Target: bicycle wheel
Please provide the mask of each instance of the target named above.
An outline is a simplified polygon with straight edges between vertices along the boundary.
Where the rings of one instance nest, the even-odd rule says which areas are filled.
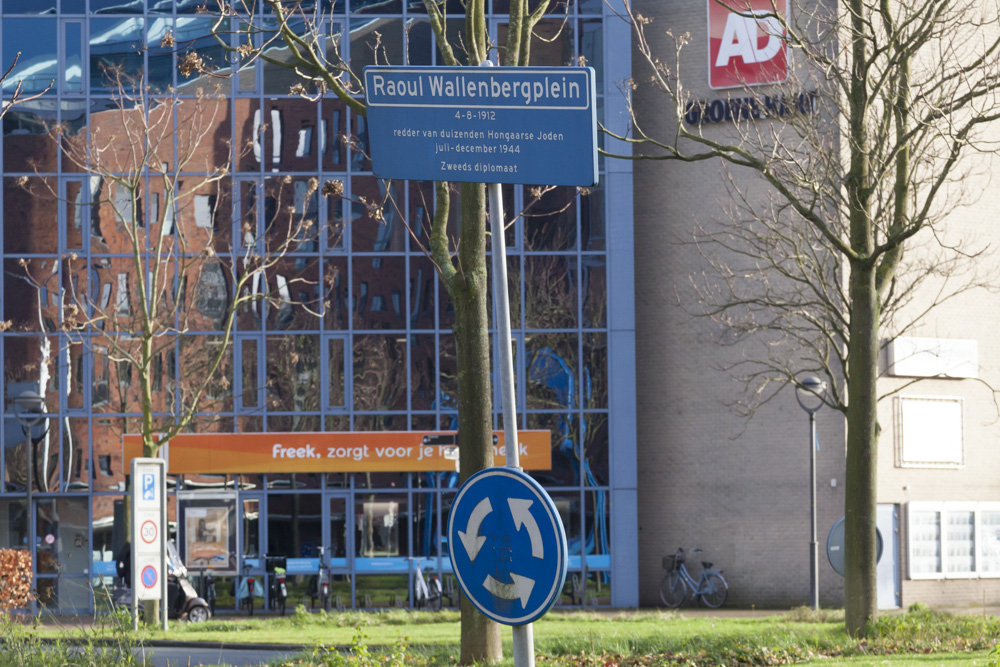
[[[672,608],[676,608],[681,605],[687,596],[687,586],[679,572],[675,571],[671,571],[663,579],[660,586],[660,595],[661,599],[666,606]]]
[[[707,575],[703,591],[700,595],[703,602],[707,607],[714,608],[720,608],[726,599],[728,594],[728,586],[724,578],[718,573],[712,572]]]

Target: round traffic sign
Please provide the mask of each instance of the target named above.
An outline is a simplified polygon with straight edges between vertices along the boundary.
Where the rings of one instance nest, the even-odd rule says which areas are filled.
[[[56,539],[54,535],[55,534],[48,533],[50,534],[46,534],[44,538],[45,544],[49,545],[53,545],[55,543]]]
[[[142,569],[140,577],[142,583],[145,588],[153,588],[156,584],[158,580],[158,575],[155,566],[151,565],[147,565]]]
[[[568,568],[567,545],[565,531],[555,504],[539,483],[523,472],[509,467],[492,467],[474,474],[459,489],[450,513],[448,535],[454,572],[463,591],[483,614],[501,623],[515,626],[530,623],[544,615],[561,594]]]
[[[829,562],[835,571],[842,576],[844,576],[845,568],[845,517],[842,517],[835,522],[828,535],[826,545],[826,549]],[[876,563],[880,562],[883,552],[883,539],[880,531],[876,526]]]
[[[158,530],[155,522],[151,520],[145,520],[140,528],[141,539],[148,544],[152,544],[156,539],[158,534]]]

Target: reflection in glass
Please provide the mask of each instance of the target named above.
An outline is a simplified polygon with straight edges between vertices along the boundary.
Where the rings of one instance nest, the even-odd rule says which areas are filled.
[[[178,51],[178,60],[183,61],[191,53],[195,54],[204,68],[215,73],[227,73],[231,68],[224,48],[212,34],[213,27],[218,20],[213,18],[178,17],[174,29],[175,44],[174,49]],[[183,94],[196,94],[197,88],[205,85],[206,77],[196,70],[189,73],[178,72],[178,93]],[[219,26],[219,34],[224,35],[231,29],[229,20],[225,19]]]
[[[23,182],[13,178],[3,179],[3,192],[4,214],[8,224],[3,225],[3,251],[9,254],[56,254],[58,250],[58,200],[56,196],[55,179],[31,177]],[[35,284],[50,276],[55,267],[53,263],[45,263],[31,271]],[[13,220],[29,222],[31,224],[9,224]]]
[[[588,568],[610,568],[610,558],[609,505],[609,492],[605,490],[584,491],[584,525],[586,534],[584,541],[584,552],[587,556],[587,562]],[[571,546],[570,552],[574,553]]]
[[[90,472],[88,468],[89,454],[89,444],[88,423],[86,418],[68,418],[64,420],[62,431],[62,481],[61,488],[66,491],[75,492],[85,492],[89,490]]]
[[[340,408],[346,408],[345,339],[338,337],[332,337],[327,340],[328,356],[328,394],[327,407]]]
[[[355,335],[353,350],[353,386],[354,408],[359,411],[404,410],[406,406],[406,339],[393,334],[385,335]]]
[[[351,26],[350,50],[352,68],[356,71],[362,71],[364,66],[389,64],[396,65],[404,64],[403,33],[403,23],[401,18],[378,18],[367,20],[353,20]],[[380,3],[379,12],[386,11],[384,3]],[[359,11],[352,1],[352,11]],[[398,7],[398,1],[389,0]]]
[[[354,310],[354,325],[356,329],[367,330],[402,329],[406,328],[406,304],[403,297],[406,284],[405,259],[401,257],[356,257],[353,262],[354,274],[353,278]]]
[[[428,66],[432,64],[432,54],[436,45],[430,20],[423,18],[409,18],[406,25],[407,51],[407,65],[414,66]]]
[[[583,337],[583,407],[590,409],[606,409],[608,405],[607,341],[607,334],[601,333],[586,333]]]
[[[531,65],[538,66],[563,66],[574,63],[575,48],[574,43],[574,22],[559,18],[548,18],[538,22],[532,30],[531,57]]]
[[[525,337],[527,376],[527,408],[532,409],[579,409],[578,352],[578,335],[570,333],[545,333],[533,333]]]
[[[95,563],[99,562],[108,563],[110,568],[115,556],[116,546],[114,539],[114,520],[116,509],[124,518],[124,499],[120,496],[101,495],[91,497],[92,525],[92,541],[90,545],[91,554]],[[103,581],[111,586],[113,580],[109,577]]]
[[[324,302],[324,327],[329,330],[344,330],[348,328],[349,320],[348,315],[350,308],[349,300],[347,262],[347,258],[333,258],[326,261],[324,269],[323,287],[325,291]]]
[[[601,20],[579,20],[580,39],[579,54],[584,60],[584,64],[595,69],[595,89],[600,92],[603,88],[604,63],[603,52],[603,25]]]
[[[410,389],[411,408],[415,410],[429,410],[435,408],[436,396],[436,381],[438,376],[436,363],[437,349],[434,334],[410,335],[411,384]]]
[[[588,486],[603,486],[609,484],[609,447],[608,414],[604,412],[583,413],[581,425],[584,457],[583,464],[584,484]]]
[[[256,498],[243,500],[242,523],[241,537],[242,553],[243,557],[257,557],[259,554],[260,534],[259,529],[259,523],[260,501]]]
[[[56,145],[47,134],[50,126],[55,120],[54,113],[45,111],[40,101],[21,104],[7,110],[2,119],[3,126],[4,170],[8,172],[54,172],[56,168]],[[8,78],[4,84],[12,80]]]
[[[318,558],[318,547],[322,546],[322,513],[321,509],[322,495],[315,493],[284,493],[268,495],[268,544],[267,553],[271,555],[280,555],[290,558]]]
[[[527,418],[528,429],[550,431],[552,435],[551,470],[536,471],[532,474],[542,483],[557,486],[574,486],[580,484],[580,461],[581,451],[578,438],[578,422],[577,415],[573,413],[528,413]]]
[[[588,572],[585,587],[585,605],[591,607],[607,607],[611,605],[611,584],[609,571],[600,571],[598,572]]]
[[[90,56],[89,70],[91,91],[100,92],[115,88],[114,78],[120,73],[127,86],[143,74],[143,51],[145,47],[144,32],[144,18],[133,17],[118,19],[91,19],[89,48]]]
[[[4,517],[5,529],[0,531],[0,549],[18,549],[25,548],[27,544],[27,519],[26,504],[23,500],[11,499],[0,499],[0,516]]]
[[[574,328],[577,324],[577,258],[573,256],[547,255],[524,256],[525,327],[534,329]]]
[[[5,14],[55,14],[56,10],[56,0],[5,0],[3,4],[3,10]]]
[[[580,555],[585,547],[584,541],[581,537],[580,521],[581,517],[580,497],[578,492],[552,492],[550,495],[562,521],[567,540],[568,554],[572,556]]]
[[[413,493],[413,540],[414,556],[420,558],[437,558],[438,550],[440,530],[438,524],[435,500],[437,496],[433,493]]]
[[[349,221],[352,250],[359,252],[373,252],[380,253],[405,251],[408,232],[397,211],[397,206],[401,207],[403,200],[403,183],[398,181],[392,181],[392,190],[387,194],[384,180],[368,177],[352,178],[352,191],[349,206]],[[378,218],[377,207],[381,206],[382,219]],[[389,201],[387,197],[391,197],[396,203]]]
[[[240,339],[241,363],[242,407],[247,408],[258,407],[258,392],[261,387],[261,383],[258,377],[258,339],[249,337]]]
[[[409,287],[410,327],[417,329],[434,329],[435,301],[435,280],[436,270],[432,262],[426,256],[415,256],[410,259],[409,280]]]
[[[61,162],[62,170],[67,173],[80,173],[85,171],[85,165],[79,163],[73,156],[85,154],[77,148],[86,140],[87,104],[83,99],[74,99],[64,98],[61,104],[60,115],[60,123],[62,135],[61,148]]]
[[[356,556],[366,558],[395,557],[408,555],[409,516],[405,494],[359,494],[355,494],[356,532]]]
[[[163,17],[149,20],[146,42],[148,46],[148,68],[146,74],[146,82],[153,91],[160,92],[166,90],[174,85],[173,75],[175,70],[173,56],[176,46],[174,42],[164,41],[168,33],[173,35],[176,41],[176,30],[172,19]]]
[[[62,576],[87,573],[90,559],[89,536],[90,519],[89,514],[90,501],[86,497],[66,498],[37,500],[35,510],[36,536],[40,538],[36,546],[37,568],[38,574],[58,574]]]
[[[583,306],[583,327],[602,328],[607,327],[607,289],[606,258],[602,255],[584,255],[581,260],[582,272]]]
[[[567,187],[557,187],[544,193],[539,197],[531,195],[533,188],[525,188],[525,204],[527,211],[524,216],[525,250],[570,250],[576,247],[577,229],[576,221],[577,201],[575,189]]]
[[[65,57],[64,55],[63,92],[68,93],[83,93],[83,52],[82,23],[78,22],[63,22]]]
[[[589,193],[580,197],[581,211],[580,219],[581,225],[582,249],[590,251],[602,251],[606,249],[606,236],[604,220],[604,191],[600,188],[591,188]]]
[[[319,412],[320,406],[319,372],[320,364],[320,341],[318,335],[297,334],[299,335],[268,335],[266,344],[267,364],[267,387],[268,409],[278,412]]]
[[[17,65],[11,73],[2,83],[4,96],[9,97],[20,83],[22,94],[28,95],[41,92],[52,86],[49,93],[55,93],[54,83],[58,81],[57,34],[57,21],[54,17],[4,18],[2,25],[4,70],[17,60]]]
[[[346,149],[344,140],[346,135],[346,105],[339,100],[329,98],[322,100],[322,119],[317,140],[318,150],[322,157],[322,171],[344,171],[346,167]]]
[[[403,608],[407,606],[408,575],[404,573],[385,575],[356,575],[355,606],[359,608],[369,609],[392,608]]]

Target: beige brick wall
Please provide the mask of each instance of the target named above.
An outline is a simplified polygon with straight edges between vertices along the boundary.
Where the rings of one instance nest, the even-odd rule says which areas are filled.
[[[790,391],[764,406],[752,421],[746,424],[729,408],[741,389],[718,367],[739,359],[741,351],[717,345],[721,331],[707,319],[691,317],[694,305],[687,281],[707,268],[690,241],[695,224],[710,224],[724,216],[726,195],[719,163],[642,162],[635,169],[635,256],[636,276],[640,574],[642,605],[660,604],[654,584],[662,580],[661,556],[681,546],[705,548],[705,557],[726,571],[732,605],[784,608],[809,602],[809,463],[807,418]],[[989,388],[973,380],[934,380],[905,391],[919,395],[961,395],[965,400],[965,466],[959,470],[918,470],[896,467],[892,399],[884,400],[879,414],[883,432],[879,446],[879,503],[902,503],[900,555],[904,606],[916,601],[951,605],[1000,603],[1000,580],[906,581],[905,503],[914,500],[1000,500],[1000,430],[994,398]],[[844,512],[845,424],[841,415],[825,409],[819,413],[818,494],[821,604],[842,605],[843,581],[825,561],[825,539],[830,527]],[[691,33],[681,65],[694,98],[717,99],[725,94],[707,87],[706,7],[704,2],[641,0],[635,9],[652,20],[646,32],[655,51],[669,57],[671,46],[664,33]],[[911,335],[978,339],[983,378],[1000,388],[1000,346],[994,342],[1000,322],[1000,296],[980,288],[951,301]],[[954,209],[948,223],[950,237],[1000,248],[996,211],[1000,209],[1000,190],[987,176],[996,163],[979,163],[972,191],[983,196],[971,206]],[[649,80],[638,53],[634,53],[635,107],[650,135],[671,136],[669,101],[642,84]],[[722,137],[732,129],[722,124],[705,129],[707,134]],[[884,380],[879,389],[890,391],[902,385],[900,380]],[[918,312],[928,301],[914,301],[911,312]]]

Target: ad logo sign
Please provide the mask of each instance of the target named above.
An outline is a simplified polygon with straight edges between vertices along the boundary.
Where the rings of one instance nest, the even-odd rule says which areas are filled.
[[[784,17],[788,16],[788,0],[707,0],[708,7],[709,57],[709,83],[712,88],[727,88],[776,83],[786,80],[788,73],[787,44],[784,40],[784,32],[778,19],[775,15],[774,8]]]

